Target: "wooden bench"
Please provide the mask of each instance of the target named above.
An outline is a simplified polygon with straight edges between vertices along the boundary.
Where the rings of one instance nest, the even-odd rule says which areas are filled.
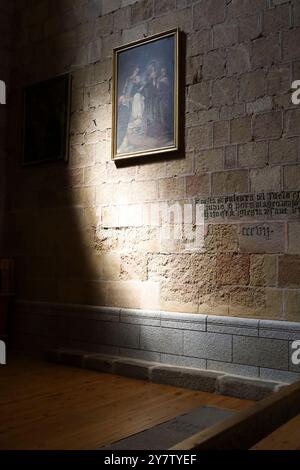
[[[210,428],[196,434],[174,446],[171,450],[211,450],[222,449],[235,450],[245,450],[249,449],[289,421],[294,426],[293,418],[300,414],[300,382],[284,387],[280,391],[261,401],[255,404],[246,410],[231,418]]]
[[[300,414],[299,414],[265,438],[255,445],[251,450],[300,450]]]

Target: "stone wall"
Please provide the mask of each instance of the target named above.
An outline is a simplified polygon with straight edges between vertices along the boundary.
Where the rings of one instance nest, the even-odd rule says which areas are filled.
[[[71,305],[34,302],[17,302],[14,320],[15,324],[14,347],[19,350],[40,353],[53,348],[67,348],[75,351],[87,351],[172,365],[244,376],[262,380],[271,380],[283,382],[292,382],[300,379],[300,365],[293,362],[293,342],[300,338],[300,324],[282,321],[249,319],[211,315],[176,313],[105,307]]]
[[[6,252],[16,258],[18,297],[22,299],[101,305],[120,307],[300,321],[300,231],[299,210],[300,170],[299,158],[300,108],[291,103],[291,82],[300,78],[300,2],[295,0],[38,0],[32,2],[19,0],[16,29],[17,58],[14,79],[14,137],[11,141],[7,245]],[[178,158],[154,158],[117,165],[111,161],[111,103],[112,47],[178,26],[186,38],[185,67],[185,130],[184,149]],[[49,165],[22,169],[20,165],[22,120],[21,111],[21,86],[68,71],[72,72],[73,78],[70,154],[68,165]],[[198,204],[205,209],[204,243],[201,248],[189,245],[174,214],[164,220],[163,214],[154,224],[149,214],[155,204],[161,209],[171,206],[192,208],[188,225],[191,230],[197,228],[195,215]],[[170,227],[170,237],[163,237],[161,227],[163,223]]]
[[[12,62],[12,28],[14,8],[14,1],[6,2],[2,0],[0,2],[0,28],[1,32],[0,45],[0,80],[5,83],[6,93],[6,103],[8,99],[10,81],[10,73]],[[7,152],[7,143],[6,136],[8,113],[8,104],[0,104],[0,256],[2,253],[2,241],[4,218],[5,192],[5,179]]]

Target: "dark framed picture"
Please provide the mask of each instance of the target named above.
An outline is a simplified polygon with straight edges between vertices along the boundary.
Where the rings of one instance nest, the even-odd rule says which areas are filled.
[[[113,56],[113,111],[112,134],[112,160],[114,160],[178,151],[179,143],[179,124],[178,120],[179,94],[179,32],[177,28],[115,49]]]
[[[24,106],[23,165],[31,165],[39,163],[55,161],[68,161],[69,127],[70,101],[71,80],[71,76],[68,74],[29,86],[24,89]]]

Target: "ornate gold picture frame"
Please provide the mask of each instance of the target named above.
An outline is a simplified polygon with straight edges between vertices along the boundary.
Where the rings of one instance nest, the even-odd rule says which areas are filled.
[[[112,135],[112,159],[115,160],[159,154],[177,151],[179,147],[179,32],[177,28],[114,49],[113,56],[113,87],[112,100],[113,104]]]

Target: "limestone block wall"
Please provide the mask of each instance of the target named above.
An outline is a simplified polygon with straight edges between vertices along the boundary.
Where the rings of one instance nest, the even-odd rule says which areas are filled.
[[[0,28],[1,32],[0,47],[0,80],[5,83],[6,93],[6,103],[8,99],[10,81],[10,74],[12,63],[12,28],[14,8],[14,1],[8,2],[2,0],[0,3]],[[5,189],[6,184],[5,179],[7,152],[7,141],[6,137],[8,114],[7,105],[0,104],[0,256],[2,253],[2,239],[4,219]]]
[[[300,107],[291,102],[291,82],[300,78],[300,2],[295,0],[38,0],[31,2],[19,0],[16,30],[17,55],[14,78],[14,137],[11,141],[9,190],[6,252],[16,258],[18,298],[22,299],[100,305],[118,307],[300,321],[300,166],[299,157]],[[177,157],[150,158],[118,165],[111,161],[111,100],[112,48],[175,27],[179,27],[183,35],[183,70],[185,74],[184,141],[183,149]],[[21,91],[23,86],[65,72],[73,74],[69,165],[52,164],[29,168],[21,168]],[[197,206],[204,210],[203,242],[201,246],[189,243],[188,237],[197,229]],[[153,220],[153,207],[159,207],[160,215]],[[180,215],[178,219],[174,211],[163,210],[175,206]],[[163,226],[169,228],[169,236],[164,236]]]

